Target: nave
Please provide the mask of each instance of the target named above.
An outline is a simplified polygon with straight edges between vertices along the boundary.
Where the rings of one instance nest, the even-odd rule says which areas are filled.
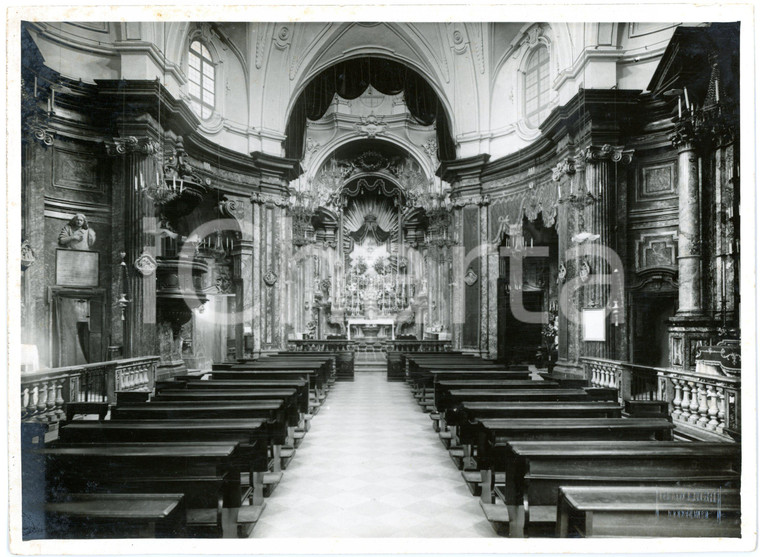
[[[254,538],[281,537],[497,537],[432,428],[430,420],[420,409],[403,383],[387,382],[383,372],[356,373],[354,382],[338,382],[314,421],[312,429],[305,438],[276,491],[267,501],[267,508],[252,534]]]

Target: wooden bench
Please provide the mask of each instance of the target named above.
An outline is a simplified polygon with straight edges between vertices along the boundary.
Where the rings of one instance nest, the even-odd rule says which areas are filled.
[[[180,389],[203,390],[229,390],[233,389],[246,390],[295,388],[297,393],[298,408],[301,413],[308,413],[309,407],[309,385],[307,380],[298,378],[292,379],[278,379],[268,380],[262,379],[240,380],[203,380],[199,378],[192,378],[184,376],[175,377],[175,381],[156,389],[156,394],[161,394],[165,389],[176,390]]]
[[[563,486],[559,488],[559,502],[557,512],[556,535],[561,538],[577,535],[585,537],[741,537],[740,489],[726,489],[719,486],[707,487],[670,487],[658,485],[653,486]]]
[[[67,538],[74,539],[130,538],[134,537],[155,538],[177,538],[188,537],[184,494],[90,493],[67,495],[65,501],[45,504],[45,520],[46,536],[55,539]]]
[[[97,492],[114,493],[183,493],[187,507],[187,522],[192,535],[235,536],[234,527],[241,502],[240,474],[236,472],[234,462],[239,456],[238,444],[233,442],[173,443],[97,443],[76,444],[59,442],[34,452],[45,459],[47,503],[65,502],[68,494]]]
[[[477,466],[481,473],[481,498],[484,503],[493,503],[493,480],[495,471],[504,469],[506,453],[504,448],[508,442],[528,440],[560,441],[565,440],[579,441],[600,440],[672,440],[672,432],[675,426],[669,420],[648,418],[521,418],[519,419],[478,419],[468,431],[472,438],[468,439],[463,436],[462,442],[472,444],[473,439],[477,440]]]
[[[501,450],[504,456],[504,463],[500,465],[506,476],[503,490],[496,486],[496,492],[508,508],[510,520],[510,536],[524,536],[526,525],[548,524],[553,528],[556,517],[557,495],[560,486],[576,485],[625,484],[631,486],[643,484],[659,484],[665,487],[676,485],[697,485],[707,483],[714,485],[729,485],[739,481],[740,448],[729,444],[717,443],[691,443],[667,441],[587,440],[516,441],[511,439]]]
[[[210,441],[225,441],[239,444],[240,460],[232,463],[238,465],[239,471],[249,475],[249,483],[243,497],[249,498],[251,505],[261,505],[263,501],[263,475],[269,470],[268,453],[267,448],[271,441],[266,422],[261,419],[247,420],[204,420],[136,420],[132,421],[110,420],[101,422],[85,421],[73,422],[62,427],[59,431],[59,441],[66,443],[98,443],[185,442],[204,443]]]
[[[113,408],[111,412],[113,420],[166,420],[199,419],[215,420],[220,419],[253,419],[260,418],[266,420],[272,448],[273,472],[280,472],[292,455],[292,449],[288,449],[287,455],[283,455],[283,446],[288,443],[289,426],[296,426],[299,418],[291,412],[287,415],[283,400],[261,400],[257,401],[210,401],[206,402],[188,401],[160,402],[119,406]]]

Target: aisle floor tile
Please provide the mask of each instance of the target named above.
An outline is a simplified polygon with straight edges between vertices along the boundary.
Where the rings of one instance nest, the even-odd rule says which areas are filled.
[[[484,516],[476,498],[472,496],[432,427],[430,419],[419,407],[404,383],[389,383],[381,372],[363,372],[356,375],[354,382],[337,383],[317,416],[281,482],[268,502],[267,507],[253,532],[254,538],[355,537],[409,537],[422,538],[445,537],[498,537]]]

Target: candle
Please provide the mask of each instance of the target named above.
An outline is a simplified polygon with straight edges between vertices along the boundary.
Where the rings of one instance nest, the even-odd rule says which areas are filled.
[[[35,75],[34,80],[34,98],[38,97],[37,96],[37,78]]]
[[[721,260],[721,268],[722,266],[721,273],[722,274],[721,281],[721,300],[724,304],[726,300],[726,268],[725,255]]]
[[[688,110],[690,110],[690,104],[688,95],[688,91],[686,87],[684,87],[684,91],[686,108]]]
[[[558,201],[561,197],[561,190],[560,183],[558,180],[557,187],[557,195]]]
[[[144,187],[145,183],[142,171],[141,170],[139,174],[140,178],[140,186],[143,187]]]
[[[136,192],[138,189],[138,179],[136,175],[134,177],[134,188]]]
[[[183,180],[181,178],[180,181],[180,193],[182,193],[184,188],[183,184]]]
[[[715,97],[716,103],[719,102],[720,98],[719,93],[719,81],[717,78],[715,81]]]
[[[682,112],[681,99],[679,95],[678,100],[678,118],[681,119],[682,117]]]
[[[172,190],[175,191],[176,191],[176,176],[173,176],[172,179],[173,179],[172,186]]]

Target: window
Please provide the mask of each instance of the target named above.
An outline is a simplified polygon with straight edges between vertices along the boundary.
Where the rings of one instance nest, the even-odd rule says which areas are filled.
[[[196,113],[204,119],[208,119],[212,115],[215,104],[215,68],[208,49],[198,40],[191,42],[189,53],[189,81],[191,101],[192,106]]]
[[[544,46],[538,46],[530,56],[528,60],[525,72],[524,105],[525,119],[529,127],[536,128],[548,114],[550,89],[549,82],[549,55],[548,48]]]

